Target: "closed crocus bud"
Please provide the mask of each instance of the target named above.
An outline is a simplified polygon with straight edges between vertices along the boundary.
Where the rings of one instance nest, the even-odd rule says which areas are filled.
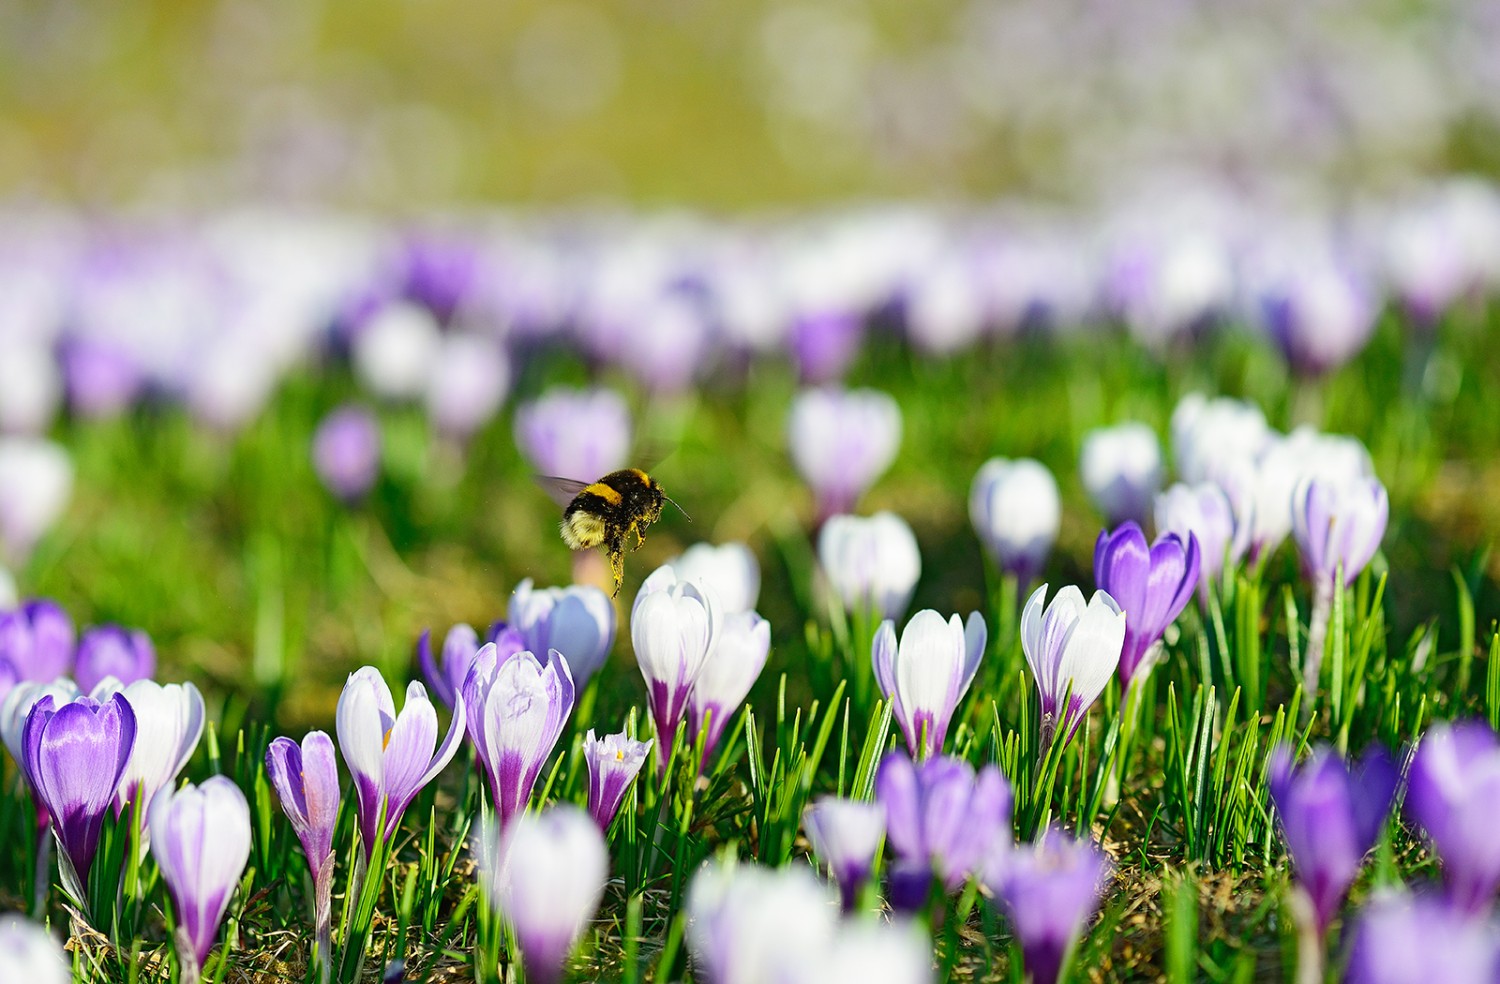
[[[484,645],[476,656],[462,691],[469,718],[469,732],[476,750],[476,759],[488,782],[499,823],[505,827],[524,811],[542,768],[554,748],[574,704],[575,690],[568,662],[556,649],[548,651],[543,659],[526,650],[502,658],[493,643]]]
[[[1373,468],[1368,451],[1354,438],[1320,433],[1311,427],[1303,427],[1284,437],[1273,438],[1256,461],[1248,482],[1241,481],[1248,486],[1253,505],[1253,525],[1250,555],[1252,560],[1267,556],[1292,532],[1294,494],[1300,482],[1310,477],[1341,481],[1373,476]],[[1214,477],[1234,496],[1234,490],[1223,473]]]
[[[1080,461],[1080,476],[1088,496],[1111,527],[1128,521],[1147,522],[1155,495],[1161,488],[1163,469],[1160,446],[1154,431],[1143,423],[1126,423],[1092,431],[1084,438]]]
[[[113,801],[137,740],[136,714],[122,694],[116,694],[103,702],[84,696],[60,705],[50,696],[44,696],[31,707],[23,729],[21,764],[37,801],[51,817],[54,833],[62,850],[62,874],[69,890],[79,900],[87,897],[85,890],[106,813]]]
[[[1182,543],[1196,538],[1200,549],[1200,572],[1198,584],[1201,597],[1206,601],[1209,584],[1222,576],[1226,563],[1231,566],[1238,564],[1248,546],[1248,529],[1237,523],[1234,510],[1229,497],[1219,485],[1211,482],[1195,485],[1175,484],[1157,497],[1155,507],[1156,527],[1161,534],[1175,534]]]
[[[726,614],[753,610],[757,604],[760,587],[760,569],[754,553],[743,543],[731,542],[716,546],[706,543],[698,543],[691,546],[679,556],[666,562],[677,574],[679,580],[702,582],[714,592]]]
[[[29,984],[70,984],[72,977],[71,969],[62,946],[42,927],[18,915],[8,914],[0,916],[0,980],[22,982]]]
[[[1467,721],[1454,724],[1437,723],[1423,736],[1409,771],[1405,810],[1425,831],[1442,862],[1444,880],[1451,900],[1464,911],[1477,915],[1489,912],[1500,883],[1500,842],[1493,836],[1492,825],[1496,816],[1500,816],[1500,741],[1483,721]]]
[[[689,887],[686,906],[689,917],[687,935],[695,970],[709,984],[776,984],[828,948],[837,928],[838,908],[809,867],[801,865],[778,869],[732,863],[706,865],[695,875]]]
[[[77,649],[74,677],[82,691],[91,691],[103,680],[112,676],[123,685],[152,678],[156,670],[156,659],[154,647],[148,635],[143,630],[134,630],[111,624],[86,629],[79,641]]]
[[[462,333],[448,336],[442,341],[427,381],[425,399],[430,422],[441,433],[460,440],[467,439],[494,417],[505,397],[509,386],[510,368],[502,348],[493,339]]]
[[[241,790],[225,776],[214,776],[199,786],[189,784],[178,790],[166,789],[151,804],[149,821],[155,856],[175,912],[177,944],[184,982],[200,981],[201,972],[246,865],[252,843],[249,806]]]
[[[794,400],[789,420],[789,445],[794,465],[816,495],[820,519],[851,510],[859,498],[895,460],[901,438],[901,415],[897,403],[887,394],[873,390],[818,389],[801,392]]]
[[[956,613],[947,622],[934,610],[923,610],[914,615],[904,628],[898,644],[893,621],[887,620],[881,623],[871,646],[875,678],[892,705],[894,716],[901,725],[913,757],[921,758],[940,753],[954,712],[973,679],[987,644],[987,629],[979,612],[971,612],[965,624]]]
[[[825,984],[829,982],[859,982],[863,984],[930,984],[934,977],[932,943],[927,931],[915,922],[898,920],[890,922],[847,921],[840,924],[831,943],[789,970],[788,984]]]
[[[333,741],[324,731],[313,731],[306,735],[300,745],[290,738],[276,737],[269,745],[266,757],[267,774],[285,813],[299,839],[318,893],[319,913],[329,901],[324,889],[331,891],[334,857],[333,842],[341,797],[336,757]]]
[[[1108,594],[1125,614],[1125,640],[1119,663],[1122,692],[1127,692],[1138,673],[1149,671],[1153,648],[1191,599],[1199,581],[1201,560],[1198,543],[1190,533],[1186,543],[1175,534],[1166,532],[1148,547],[1144,532],[1131,521],[1115,531],[1103,530],[1095,544],[1094,571],[1097,587]]]
[[[875,854],[885,833],[885,810],[880,804],[825,796],[818,799],[804,811],[803,823],[814,852],[831,871],[838,887],[845,912],[853,911],[859,893],[872,872]]]
[[[897,618],[904,614],[921,573],[921,557],[913,531],[904,520],[891,512],[881,512],[869,517],[831,516],[819,532],[818,555],[820,565],[830,585],[848,611],[866,610],[882,618]]]
[[[49,441],[38,439],[0,437],[0,552],[16,563],[24,562],[36,543],[61,517],[72,494],[74,471],[71,459],[63,448]]]
[[[716,644],[700,673],[691,692],[688,709],[689,733],[695,737],[706,727],[703,757],[705,764],[711,757],[735,709],[742,704],[765,666],[770,646],[770,625],[754,611],[724,614]]]
[[[202,695],[193,683],[161,685],[149,680],[137,680],[120,691],[136,713],[137,739],[115,799],[115,809],[117,817],[134,804],[139,803],[141,822],[144,827],[148,807],[157,792],[171,784],[191,757],[197,746],[204,728],[205,707]]]
[[[887,844],[898,862],[892,869],[892,906],[912,912],[926,904],[928,883],[934,874],[951,893],[998,854],[1010,849],[1012,792],[996,766],[988,765],[977,774],[965,760],[940,755],[917,764],[897,751],[888,753],[882,761],[875,779],[876,800],[885,810]]]
[[[1386,528],[1389,511],[1388,497],[1384,486],[1375,478],[1357,478],[1339,481],[1310,478],[1300,483],[1293,495],[1293,528],[1306,576],[1314,582],[1332,582],[1341,570],[1344,586],[1351,584],[1369,563],[1378,549]]]
[[[969,508],[971,523],[987,552],[1003,572],[1013,575],[1024,585],[1040,575],[1060,528],[1061,502],[1056,482],[1048,469],[1036,460],[992,458],[981,467],[971,486]]]
[[[464,696],[460,695],[446,736],[439,747],[437,715],[423,685],[414,681],[407,686],[405,705],[398,717],[391,692],[378,670],[367,665],[349,675],[335,711],[338,743],[354,781],[362,842],[366,859],[372,857],[378,842],[388,842],[398,827],[404,811],[418,793],[442,771],[455,755],[465,732]]]
[[[1274,437],[1261,410],[1256,404],[1224,397],[1210,399],[1194,392],[1180,400],[1172,415],[1170,427],[1173,453],[1178,472],[1187,484],[1196,484],[1215,479],[1226,463],[1254,460]]]
[[[566,961],[596,912],[609,874],[608,852],[600,830],[587,814],[572,805],[557,805],[537,815],[523,815],[507,826],[486,862],[485,876],[492,906],[510,923],[520,948],[527,980],[543,984],[555,984],[563,978]]]
[[[1307,895],[1319,939],[1325,933],[1357,873],[1364,855],[1373,847],[1388,816],[1400,776],[1383,749],[1373,745],[1352,772],[1331,748],[1320,745],[1304,765],[1297,767],[1289,750],[1283,746],[1275,750],[1269,765],[1268,784],[1301,891]]]
[[[631,630],[636,657],[648,689],[648,698],[657,731],[657,756],[660,771],[666,769],[679,724],[688,708],[691,693],[719,639],[722,617],[718,602],[710,590],[696,583],[680,581],[671,567],[662,567],[649,576],[642,586],[632,607]]]
[[[581,689],[604,664],[613,645],[616,633],[616,613],[610,597],[600,589],[589,585],[575,585],[564,588],[535,589],[530,578],[520,582],[513,591],[508,608],[509,627],[519,633],[525,648],[535,653],[556,649],[566,657],[576,687]]]
[[[637,741],[622,733],[607,735],[599,740],[591,728],[586,736],[583,748],[588,777],[588,809],[601,831],[607,831],[618,811],[626,793],[637,777],[651,747],[651,741]]]
[[[396,302],[383,304],[354,338],[352,352],[355,371],[363,385],[379,397],[390,400],[417,399],[424,391],[439,356],[442,340],[439,328],[431,312],[418,305]]]
[[[1055,984],[1066,958],[1098,906],[1101,894],[1109,878],[1109,858],[1089,839],[1076,839],[1056,828],[1049,828],[1032,844],[1014,848],[986,874],[985,883],[999,899],[1022,950],[1026,969],[1035,984]]]
[[[1021,636],[1024,653],[1037,685],[1041,706],[1041,747],[1045,752],[1058,732],[1067,743],[1118,667],[1128,625],[1128,617],[1108,593],[1098,590],[1086,604],[1081,590],[1071,585],[1062,588],[1044,609],[1047,587],[1044,583],[1029,597],[1022,614]]]
[[[1380,307],[1371,286],[1345,264],[1331,257],[1309,256],[1284,275],[1251,290],[1258,297],[1261,323],[1295,374],[1304,377],[1318,377],[1344,365],[1362,351],[1373,332]]]
[[[451,627],[444,640],[439,663],[433,659],[430,631],[424,631],[418,641],[418,662],[427,685],[450,710],[455,706],[455,696],[461,687],[480,645],[477,633],[470,625],[460,623]],[[518,652],[524,645],[515,647]]]
[[[321,421],[313,437],[312,455],[314,467],[325,488],[335,497],[347,503],[357,502],[371,490],[380,474],[381,440],[378,422],[368,409],[353,405],[346,405],[335,410]]]
[[[1360,914],[1354,933],[1345,980],[1350,984],[1427,984],[1431,982],[1490,982],[1500,978],[1500,935],[1491,921],[1456,908],[1437,898],[1389,890],[1376,893]]]
[[[65,610],[48,599],[33,599],[13,610],[0,612],[0,662],[8,663],[16,672],[17,679],[46,683],[69,674],[73,663],[75,636],[73,625]]]
[[[535,400],[517,407],[515,418],[515,440],[521,452],[536,473],[583,481],[592,481],[625,465],[630,450],[632,425],[626,402],[617,392],[603,389],[577,390],[556,386]]]

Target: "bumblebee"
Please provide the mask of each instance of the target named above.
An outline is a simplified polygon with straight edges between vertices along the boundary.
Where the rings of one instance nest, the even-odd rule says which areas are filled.
[[[636,550],[644,541],[644,530],[660,518],[664,504],[668,502],[687,515],[676,502],[666,495],[657,481],[640,469],[628,468],[613,472],[590,484],[561,478],[545,477],[537,479],[561,501],[569,496],[560,525],[561,538],[572,550],[585,550],[602,545],[609,559],[617,597],[623,580],[624,550],[628,536],[634,533]]]

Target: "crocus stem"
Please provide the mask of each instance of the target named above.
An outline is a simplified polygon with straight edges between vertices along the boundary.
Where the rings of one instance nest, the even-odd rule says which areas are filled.
[[[1303,684],[1306,698],[1303,703],[1303,720],[1309,718],[1318,690],[1321,665],[1323,659],[1335,588],[1333,579],[1325,578],[1319,580],[1315,588],[1314,601],[1309,627],[1307,649],[1304,657]]]
[[[1297,936],[1298,963],[1294,984],[1320,984],[1323,980],[1323,950],[1322,935],[1312,900],[1300,886],[1293,889],[1289,901],[1293,923]]]
[[[315,882],[315,923],[316,929],[315,958],[320,966],[320,979],[323,984],[329,984],[332,968],[331,894],[334,865],[334,856],[331,852],[319,867]]]
[[[33,917],[39,921],[44,917],[49,892],[53,839],[49,825],[41,825],[38,830],[36,850],[36,862],[34,872]]]
[[[179,926],[176,935],[176,939],[179,962],[179,984],[200,984],[202,977],[202,969],[199,964],[193,943],[183,927]]]

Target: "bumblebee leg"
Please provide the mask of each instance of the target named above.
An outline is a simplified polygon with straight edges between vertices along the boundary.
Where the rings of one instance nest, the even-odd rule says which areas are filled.
[[[607,544],[607,549],[614,586],[612,597],[618,597],[623,580],[624,559],[623,554],[624,538],[622,536],[611,539]]]
[[[636,542],[633,549],[637,551],[644,542],[644,537],[639,524],[632,526],[632,528],[636,537]]]

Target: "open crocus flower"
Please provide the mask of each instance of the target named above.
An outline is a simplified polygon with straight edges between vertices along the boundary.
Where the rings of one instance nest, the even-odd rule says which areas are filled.
[[[604,665],[616,636],[616,613],[610,597],[599,588],[588,585],[573,585],[568,587],[536,589],[529,578],[518,583],[511,596],[508,611],[508,627],[519,634],[525,649],[537,654],[555,649],[565,655],[577,689],[582,689],[593,675]]]
[[[680,555],[668,561],[666,565],[673,568],[679,580],[700,582],[709,586],[719,600],[726,614],[754,610],[758,600],[760,587],[760,568],[754,553],[744,543],[730,542],[715,546],[707,543],[698,543],[691,546]]]
[[[177,927],[177,945],[182,968],[181,981],[197,982],[247,862],[251,844],[250,808],[241,790],[227,777],[214,776],[199,786],[187,785],[179,790],[165,790],[152,802],[149,820],[157,862],[171,899]]]
[[[115,625],[100,625],[84,632],[78,644],[74,676],[82,690],[91,691],[103,680],[112,677],[124,685],[153,677],[156,669],[155,648],[145,631],[128,629]]]
[[[405,809],[420,791],[452,760],[464,735],[465,719],[463,696],[459,696],[448,732],[439,747],[437,715],[423,685],[414,681],[408,685],[405,705],[398,717],[391,692],[377,669],[366,665],[349,676],[336,708],[336,729],[339,746],[354,779],[362,841],[367,858],[373,854],[378,841],[388,840],[398,827]]]
[[[1423,736],[1409,770],[1406,811],[1423,827],[1442,861],[1444,880],[1454,905],[1475,915],[1488,912],[1500,883],[1500,838],[1495,838],[1492,824],[1500,812],[1500,741],[1484,721],[1467,721],[1454,724],[1437,723]]]
[[[893,715],[900,722],[913,757],[932,756],[941,750],[956,706],[968,689],[984,653],[987,639],[987,627],[978,612],[972,612],[965,625],[956,613],[947,621],[931,609],[918,612],[905,626],[898,644],[892,620],[881,623],[871,646],[876,681],[893,705]]]
[[[556,649],[546,652],[545,661],[526,650],[503,659],[492,644],[485,644],[476,657],[463,686],[463,699],[469,719],[469,730],[480,766],[489,784],[493,803],[503,828],[525,809],[543,765],[555,746],[574,703],[575,690],[568,662]]]
[[[703,757],[705,765],[711,757],[735,709],[742,704],[764,667],[769,654],[770,640],[770,625],[754,611],[725,614],[718,639],[691,692],[688,711],[689,734],[695,737],[706,727]]]
[[[134,804],[139,803],[141,822],[145,826],[147,808],[157,792],[171,784],[196,749],[204,728],[205,707],[202,695],[193,683],[161,685],[149,680],[138,680],[120,691],[136,713],[137,740],[115,798],[115,810],[117,817]]]
[[[48,599],[34,599],[13,610],[0,612],[0,663],[8,664],[14,671],[17,681],[33,681],[47,683],[68,674],[73,661],[75,634],[71,620],[61,607]]]
[[[73,979],[70,967],[63,949],[42,926],[34,924],[18,915],[7,914],[0,917],[0,980],[22,982],[29,984],[69,984]]]
[[[458,623],[451,627],[444,640],[440,656],[440,664],[433,658],[430,631],[423,630],[418,642],[418,663],[429,688],[450,709],[454,708],[455,696],[461,687],[480,645],[476,631],[468,624]]]
[[[1048,830],[1032,844],[1018,847],[987,871],[984,882],[1001,901],[1016,937],[1020,941],[1026,969],[1036,984],[1055,984],[1068,954],[1097,906],[1109,872],[1108,859],[1090,839],[1075,839],[1055,828]]]
[[[314,882],[314,914],[318,948],[317,959],[327,969],[331,956],[331,894],[334,866],[333,841],[341,797],[334,746],[329,736],[321,731],[312,731],[304,738],[300,746],[289,738],[279,737],[271,742],[266,755],[267,773],[284,811],[299,839]]]
[[[666,769],[679,724],[688,708],[691,693],[717,643],[721,626],[721,611],[712,591],[696,583],[680,581],[671,567],[661,567],[645,580],[632,607],[631,630],[636,657],[647,686],[649,703],[657,731],[657,757],[660,770]]]
[[[1103,530],[1096,542],[1093,568],[1097,587],[1115,601],[1126,617],[1124,642],[1118,665],[1122,692],[1127,692],[1136,675],[1149,669],[1152,649],[1191,599],[1199,582],[1200,548],[1192,533],[1185,542],[1172,532],[1161,536],[1149,548],[1142,529],[1132,521],[1113,531]]]
[[[1032,459],[991,458],[981,466],[971,485],[969,508],[971,522],[985,549],[1001,570],[1015,576],[1023,586],[1039,576],[1059,532],[1061,517],[1061,502],[1056,482],[1047,467]]]
[[[839,888],[844,912],[853,911],[860,890],[870,876],[876,852],[885,833],[885,810],[880,804],[833,797],[821,797],[804,811],[803,822],[814,852],[830,869]]]
[[[588,777],[588,809],[602,832],[608,830],[630,785],[635,781],[644,762],[650,751],[651,743],[634,740],[623,733],[610,734],[599,740],[591,728],[587,734],[583,748]]]
[[[1030,596],[1023,610],[1021,632],[1023,651],[1034,676],[1041,701],[1041,725],[1042,749],[1048,748],[1059,730],[1065,743],[1070,740],[1088,710],[1102,692],[1120,662],[1122,645],[1127,634],[1128,618],[1109,594],[1098,590],[1086,604],[1082,593],[1075,585],[1064,586],[1044,609],[1047,584],[1043,584]]]

